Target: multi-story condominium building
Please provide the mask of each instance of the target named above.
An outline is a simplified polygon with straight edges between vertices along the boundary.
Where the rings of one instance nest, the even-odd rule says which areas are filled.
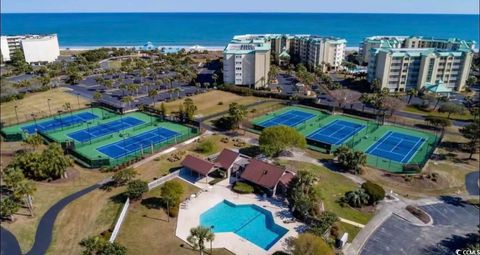
[[[449,89],[457,91],[462,91],[469,73],[474,51],[470,49],[464,49],[452,50],[428,48],[376,48],[370,50],[370,55],[368,65],[368,81],[372,82],[377,78],[380,82],[382,88],[388,88],[389,91],[405,91],[413,88],[420,89],[429,84],[441,83]]]
[[[362,43],[361,41],[359,52],[359,61],[365,63],[369,63],[370,51],[371,49],[380,48],[430,48],[450,50],[469,49],[474,49],[475,45],[475,41],[471,41],[461,40],[456,38],[442,39],[433,38],[429,37],[413,36],[373,36],[365,38]]]
[[[264,38],[260,37],[252,38],[248,36],[236,36],[227,46],[224,51],[223,70],[224,83],[239,85],[245,85],[254,88],[260,88],[265,87],[268,81],[268,74],[270,70],[270,43]]]
[[[21,49],[24,54],[26,62],[32,64],[36,64],[48,62],[52,62],[56,60],[60,54],[60,52],[57,35],[54,34],[50,35],[46,35],[42,36],[38,35],[10,36],[1,36],[1,52],[3,61],[10,61],[12,55],[16,50]]]
[[[236,84],[250,85],[255,84],[255,87],[260,87],[266,84],[255,79],[256,83],[252,83],[252,77],[262,77],[267,78],[270,66],[262,62],[264,60],[280,65],[286,65],[291,62],[296,64],[301,63],[311,70],[319,67],[323,70],[336,69],[340,67],[345,56],[345,52],[346,40],[332,37],[324,37],[305,35],[271,34],[249,34],[235,36],[232,41],[228,44],[224,51],[224,78],[225,82]],[[267,47],[270,55],[268,61],[264,58]],[[239,57],[237,62],[231,58],[235,55],[241,55],[245,57]],[[246,57],[244,56],[256,54],[255,61],[248,60],[254,56]],[[238,68],[234,74],[233,69],[236,62]],[[257,67],[260,65],[267,68],[264,69]],[[257,70],[262,73],[256,74]]]

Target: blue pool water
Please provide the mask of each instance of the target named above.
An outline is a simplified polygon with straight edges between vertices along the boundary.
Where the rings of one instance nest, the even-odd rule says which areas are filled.
[[[226,232],[232,232],[266,250],[273,246],[280,238],[288,232],[288,230],[274,223],[272,213],[256,205],[237,205],[225,200],[206,211],[200,217],[200,224],[206,227],[213,227],[213,232],[217,233]]]

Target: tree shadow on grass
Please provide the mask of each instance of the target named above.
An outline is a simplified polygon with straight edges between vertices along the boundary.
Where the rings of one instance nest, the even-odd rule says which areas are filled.
[[[143,199],[141,202],[142,205],[149,209],[162,209],[164,204],[162,199],[159,197],[148,197],[150,198]]]
[[[124,204],[126,200],[128,197],[125,192],[122,192],[122,193],[115,195],[111,197],[110,198],[111,201],[115,203],[122,204]]]

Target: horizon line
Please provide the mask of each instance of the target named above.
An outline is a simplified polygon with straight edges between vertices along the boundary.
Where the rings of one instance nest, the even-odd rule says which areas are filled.
[[[131,12],[121,11],[78,11],[80,12],[72,11],[46,12],[30,12],[1,12],[0,15],[7,14],[143,14],[208,14],[379,14],[377,15],[386,14],[391,14],[414,15],[463,15],[480,16],[480,14],[476,13],[431,13],[423,12],[413,13],[391,12],[312,12],[304,11],[306,12],[298,11],[290,12],[282,11],[278,12],[272,11],[267,11],[263,12],[259,11],[237,11],[239,12],[231,11],[226,12],[220,11],[205,11],[193,12],[171,11],[163,11],[159,12],[155,11],[135,11]]]

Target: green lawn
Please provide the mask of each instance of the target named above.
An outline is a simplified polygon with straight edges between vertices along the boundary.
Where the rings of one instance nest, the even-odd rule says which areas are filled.
[[[319,195],[323,202],[326,210],[330,211],[336,214],[340,217],[363,224],[365,224],[373,217],[373,213],[367,213],[347,206],[343,207],[336,201],[340,198],[348,191],[354,190],[359,188],[359,186],[347,178],[339,174],[333,172],[323,167],[308,163],[297,161],[281,161],[280,163],[292,169],[309,171],[315,173],[319,179],[319,183],[315,187],[319,194]]]
[[[348,237],[348,242],[352,242],[353,240],[359,232],[360,232],[361,228],[351,225],[347,223],[342,222],[338,222],[340,223],[337,223],[342,231],[342,232],[346,232],[349,234]]]
[[[449,113],[441,113],[437,111],[432,111],[424,110],[420,109],[413,105],[408,105],[403,111],[407,112],[420,115],[425,115],[425,116],[429,115],[443,117],[447,117]],[[453,120],[469,121],[473,120],[473,116],[467,111],[464,115],[458,114],[453,114],[449,117]]]
[[[146,194],[142,201],[132,203],[129,208],[128,213],[123,224],[116,241],[127,248],[129,254],[157,254],[170,255],[183,254],[187,255],[192,254],[198,254],[198,251],[193,251],[190,246],[175,236],[176,219],[167,220],[167,216],[163,209],[148,208],[144,205],[146,201],[150,201],[160,196],[160,188],[155,188]],[[182,185],[184,189],[183,199],[198,191],[196,187],[183,181],[178,180]],[[231,253],[224,249],[214,249],[213,254],[218,255],[226,255]]]

